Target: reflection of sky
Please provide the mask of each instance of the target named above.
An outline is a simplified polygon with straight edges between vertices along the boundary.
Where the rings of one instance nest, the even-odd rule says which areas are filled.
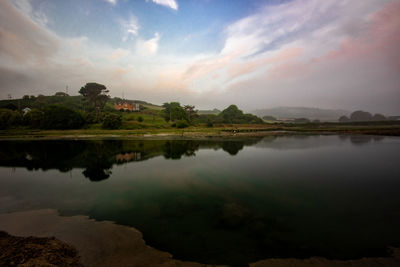
[[[222,247],[219,242],[227,243],[226,238],[237,238],[257,250],[260,240],[254,241],[254,230],[260,236],[268,236],[272,230],[276,238],[288,241],[285,230],[290,232],[290,241],[314,245],[329,236],[331,249],[337,249],[334,244],[341,244],[340,249],[354,253],[354,246],[367,246],[372,242],[379,247],[383,243],[400,239],[397,226],[400,221],[398,204],[400,200],[398,193],[400,172],[397,161],[400,155],[400,138],[387,138],[362,145],[353,145],[349,139],[340,139],[336,135],[307,138],[280,137],[263,145],[246,146],[234,156],[220,149],[199,149],[195,156],[172,160],[159,156],[143,161],[136,161],[113,166],[110,178],[93,183],[82,175],[83,169],[74,169],[70,172],[62,173],[56,170],[39,171],[29,171],[23,168],[0,168],[0,212],[46,208],[56,208],[64,215],[85,214],[99,220],[110,220],[133,226],[144,232],[144,237],[158,244],[170,252],[180,252],[179,246],[192,247],[189,243],[198,240],[198,234],[205,237],[203,254],[215,246]],[[364,230],[368,232],[369,240],[363,240]],[[343,237],[347,239],[346,244],[349,248],[342,248]],[[304,145],[293,146],[293,140]],[[385,228],[376,227],[383,221]],[[307,235],[312,230],[313,236]],[[154,240],[154,235],[160,239]],[[171,244],[168,249],[165,244]],[[358,227],[362,222],[363,228]]]
[[[371,137],[361,138],[368,145],[353,145],[350,137],[342,138],[335,136],[321,136],[304,138],[279,137],[272,140],[268,138],[259,142],[252,146],[246,146],[234,156],[221,149],[200,149],[195,152],[195,156],[187,157],[183,156],[180,160],[174,160],[166,159],[162,156],[158,156],[145,161],[137,161],[113,166],[110,178],[100,182],[91,182],[81,174],[84,169],[75,169],[66,173],[61,173],[57,170],[41,171],[28,171],[23,168],[1,168],[2,176],[0,181],[3,185],[0,190],[4,199],[12,198],[25,199],[27,207],[47,205],[54,202],[52,198],[59,204],[70,206],[77,201],[89,201],[85,195],[89,190],[92,202],[96,200],[96,195],[115,193],[141,189],[141,195],[145,192],[150,196],[152,192],[198,190],[212,192],[222,190],[224,194],[246,190],[249,194],[253,190],[257,190],[258,183],[289,183],[299,180],[309,183],[320,180],[340,183],[347,179],[356,180],[362,178],[360,171],[366,175],[365,180],[372,181],[378,177],[389,180],[396,177],[395,160],[398,156],[399,139],[389,137],[382,140],[375,140]]]

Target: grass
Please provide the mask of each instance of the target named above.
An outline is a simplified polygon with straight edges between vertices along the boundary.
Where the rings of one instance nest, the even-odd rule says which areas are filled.
[[[0,139],[19,138],[91,138],[102,137],[139,138],[152,136],[155,137],[165,136],[188,137],[217,137],[250,136],[282,135],[295,134],[360,134],[377,135],[400,136],[400,123],[390,124],[366,124],[362,125],[354,124],[325,123],[317,124],[296,125],[290,124],[261,124],[219,125],[209,128],[204,125],[193,126],[183,129],[172,128],[168,123],[157,120],[146,125],[146,119],[152,119],[151,115],[145,116],[143,122],[137,122],[134,117],[139,115],[139,113],[133,113],[124,118],[124,126],[129,128],[117,130],[109,130],[101,129],[101,125],[91,125],[89,129],[69,130],[35,130],[23,128],[4,130],[0,131]]]

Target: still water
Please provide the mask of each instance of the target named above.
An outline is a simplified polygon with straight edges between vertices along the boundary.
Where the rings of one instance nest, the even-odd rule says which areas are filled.
[[[124,225],[133,226],[142,232],[146,242],[155,248],[172,253],[176,259],[210,263],[239,265],[271,257],[298,257],[320,256],[337,259],[349,259],[367,256],[385,256],[388,246],[400,246],[400,138],[390,137],[350,136],[287,136],[228,140],[120,140],[84,141],[0,141],[0,213],[45,208],[56,208],[63,216],[78,215],[87,215],[97,220],[109,220]]]

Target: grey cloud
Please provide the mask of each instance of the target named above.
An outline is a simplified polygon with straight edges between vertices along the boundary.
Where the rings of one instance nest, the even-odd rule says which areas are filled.
[[[43,61],[57,52],[59,47],[59,40],[54,36],[34,23],[34,22],[19,11],[7,1],[0,1],[0,55],[4,57],[9,57],[21,63],[30,60]]]

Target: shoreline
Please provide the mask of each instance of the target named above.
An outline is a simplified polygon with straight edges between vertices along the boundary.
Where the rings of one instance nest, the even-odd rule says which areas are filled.
[[[0,214],[0,230],[8,232],[10,235],[26,237],[30,236],[45,237],[53,237],[73,247],[77,250],[81,263],[85,266],[195,266],[216,266],[174,259],[170,253],[158,250],[147,245],[143,239],[141,232],[132,227],[118,225],[109,221],[96,221],[86,216],[81,215],[68,217],[60,216],[56,210],[52,209],[43,209],[39,210],[25,211]],[[274,266],[364,266],[399,266],[400,262],[400,248],[391,248],[392,252],[392,257],[387,257],[365,258],[350,260],[331,260],[319,257],[313,257],[305,259],[296,259],[292,258],[282,259],[266,259],[248,264],[253,267]]]
[[[131,130],[97,130],[93,129],[69,130],[0,130],[0,140],[50,140],[54,139],[77,140],[110,139],[127,139],[131,140],[154,139],[197,139],[222,138],[220,139],[248,137],[283,136],[306,135],[364,135],[387,136],[400,136],[400,126],[393,126],[381,127],[372,126],[343,127],[321,128],[299,127],[296,128],[292,127],[276,128],[266,127],[244,127],[206,128],[189,128],[180,130],[174,129],[153,129]]]

